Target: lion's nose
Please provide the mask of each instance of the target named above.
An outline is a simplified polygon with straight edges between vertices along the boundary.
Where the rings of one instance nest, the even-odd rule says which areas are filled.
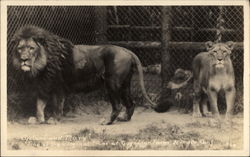
[[[24,54],[22,55],[20,56],[22,57],[20,57],[22,61],[27,61],[28,59],[28,55]]]
[[[218,61],[222,61],[222,58],[218,58]]]
[[[21,58],[22,61],[25,62],[29,59],[27,58]]]

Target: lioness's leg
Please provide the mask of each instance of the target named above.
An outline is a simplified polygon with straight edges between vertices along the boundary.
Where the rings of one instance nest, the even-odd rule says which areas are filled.
[[[203,115],[207,117],[210,117],[211,116],[211,112],[208,111],[208,105],[207,107],[208,104],[207,103],[208,99],[206,94],[202,94],[201,104],[202,106]]]
[[[201,88],[197,80],[194,80],[194,92],[193,107],[193,117],[200,117],[202,116],[200,110],[200,103],[199,105],[201,98]]]
[[[37,109],[37,115],[36,113],[37,117],[38,122],[42,123],[45,122],[44,110],[46,106],[46,102],[43,100],[39,98],[37,100],[37,105],[36,103]]]
[[[226,99],[227,106],[226,115],[226,119],[229,120],[230,120],[233,110],[234,103],[235,101],[235,97],[236,91],[234,87],[232,87],[232,88],[225,91]]]
[[[212,113],[216,118],[220,118],[218,109],[217,100],[217,94],[218,94],[215,90],[209,89],[207,93],[208,94],[208,98],[209,100]]]

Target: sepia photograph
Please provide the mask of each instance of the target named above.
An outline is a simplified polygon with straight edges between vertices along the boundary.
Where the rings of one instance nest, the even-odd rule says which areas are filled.
[[[5,156],[12,155],[38,156],[42,155],[99,156],[106,155],[127,156],[131,155],[158,156],[178,155],[243,156],[249,156],[249,22],[249,4],[248,0],[230,1],[218,1],[214,0],[206,1],[160,1],[155,3],[148,1],[80,1],[1,1],[1,155]]]

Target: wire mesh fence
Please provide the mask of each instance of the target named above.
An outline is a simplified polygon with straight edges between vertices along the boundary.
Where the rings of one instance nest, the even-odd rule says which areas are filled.
[[[172,15],[173,17],[171,22],[173,27],[171,34],[171,41],[180,43],[185,42],[197,42],[216,41],[220,40],[220,42],[233,41],[242,44],[244,35],[243,34],[243,8],[238,6],[226,6],[222,7],[208,6],[199,7],[195,6],[189,6],[185,7],[172,7]],[[236,46],[231,55],[231,57],[236,75],[236,88],[237,92],[236,103],[236,107],[243,107],[243,68],[243,49]],[[185,69],[191,70],[191,63],[195,55],[202,51],[202,49],[182,49],[174,46],[171,50],[172,62],[174,63],[175,69],[179,67]]]
[[[171,41],[184,42],[197,42],[216,41],[216,34],[218,30],[217,26],[220,13],[223,17],[223,20],[222,37],[221,41],[224,42],[228,41],[243,42],[243,7],[221,7],[224,9],[220,12],[220,7],[212,7],[173,7],[173,13],[172,24],[174,27],[171,36],[172,37]],[[182,50],[178,51],[178,48],[173,48],[171,52],[172,54],[175,65],[190,69],[191,64],[190,64],[194,56],[201,51],[195,52],[195,50],[190,49]],[[243,63],[242,65],[243,57],[243,49],[235,49],[231,57],[234,65],[235,71],[239,72],[240,76],[237,76],[237,82],[240,86],[242,85]],[[178,58],[175,60],[175,56]]]
[[[107,28],[103,34],[107,40],[103,44],[113,44],[125,47],[133,51],[139,58],[144,66],[146,90],[153,99],[158,100],[162,87],[162,78],[160,73],[162,60],[162,40],[163,36],[162,25],[162,7],[158,6],[106,6],[107,10],[106,18]],[[169,25],[171,29],[170,36],[170,45],[169,50],[171,58],[171,69],[181,68],[191,70],[191,62],[195,55],[205,49],[188,46],[193,43],[202,43],[208,41],[215,41],[220,37],[222,42],[226,41],[243,42],[243,7],[239,6],[225,6],[221,7],[215,6],[171,6],[171,19]],[[96,44],[96,33],[95,29],[96,21],[96,15],[95,11],[96,7],[92,6],[10,6],[8,9],[8,85],[8,97],[17,88],[22,88],[21,83],[16,83],[18,79],[15,71],[12,65],[12,58],[13,46],[11,43],[11,39],[14,33],[21,27],[28,24],[39,26],[71,41],[76,44]],[[236,78],[236,87],[239,94],[237,98],[242,100],[243,86],[243,51],[242,47],[233,51],[232,57],[234,68],[237,73]],[[135,75],[132,87],[137,104],[141,104],[141,92],[136,85],[137,83]]]
[[[204,42],[209,41],[215,41],[219,39],[221,42],[232,41],[241,43],[243,40],[243,8],[238,6],[226,6],[222,7],[214,6],[175,6],[171,8],[169,25],[170,29],[170,33],[169,50],[171,58],[171,63],[168,76],[173,76],[173,71],[180,68],[191,70],[191,64],[194,56],[200,52],[205,50]],[[156,67],[153,71],[154,75],[150,74],[150,70],[146,70],[145,75],[146,87],[148,92],[158,99],[162,89],[160,83],[162,78],[157,72],[157,67],[159,68],[162,62],[162,36],[164,35],[162,29],[162,8],[157,6],[141,6],[137,7],[125,6],[113,6],[108,8],[108,26],[107,37],[110,43],[124,46],[130,49],[139,56],[145,68],[151,68],[153,64]],[[233,62],[235,71],[239,72],[236,78],[236,84],[238,96],[239,102],[242,106],[243,78],[243,49],[235,49],[231,57]],[[198,47],[192,46],[193,43],[200,43]],[[140,93],[137,89],[135,92]]]
[[[161,68],[161,40],[162,36],[161,29],[161,7],[153,6],[108,6],[108,21],[107,38],[109,43],[119,45],[127,48],[133,51],[140,59],[144,67],[144,76],[146,90],[153,101],[157,101],[160,95],[161,89],[161,77],[159,72]],[[137,76],[135,74],[132,84],[132,91],[134,96],[134,100],[136,100],[136,104],[140,104],[144,103],[142,97],[140,89],[136,80]]]

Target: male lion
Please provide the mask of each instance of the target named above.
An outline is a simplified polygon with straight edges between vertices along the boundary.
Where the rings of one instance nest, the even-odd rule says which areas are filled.
[[[126,114],[118,119],[122,121],[129,121],[134,111],[135,106],[131,100],[130,87],[131,79],[133,72],[133,68],[136,67],[139,74],[139,80],[143,95],[149,102],[153,108],[156,106],[148,97],[144,87],[142,67],[141,63],[137,56],[127,49],[116,46],[109,46],[105,45],[101,46],[74,45],[68,40],[64,39],[45,30],[34,26],[23,26],[14,36],[13,40],[16,44],[16,46],[13,58],[13,65],[22,72],[29,81],[30,88],[36,95],[37,101],[36,103],[37,111],[35,120],[41,123],[45,122],[44,110],[48,101],[52,101],[52,105],[58,107],[54,114],[55,118],[59,119],[62,116],[65,97],[70,93],[86,91],[92,90],[90,84],[94,84],[98,85],[104,83],[108,92],[112,106],[112,112],[110,118],[102,124],[112,124],[113,122],[118,116],[121,110],[121,101],[126,108]],[[34,120],[34,117],[29,118]]]
[[[192,66],[193,70],[194,80],[194,89],[195,95],[193,105],[193,117],[202,117],[200,110],[199,103],[201,102],[203,114],[205,116],[209,116],[211,112],[208,112],[207,101],[209,99],[210,107],[212,112],[216,118],[220,119],[217,103],[217,99],[218,93],[221,90],[225,92],[226,102],[227,106],[226,113],[226,119],[229,119],[232,113],[233,106],[235,101],[235,96],[236,92],[235,87],[235,79],[233,67],[230,57],[231,52],[235,44],[231,41],[224,43],[214,43],[210,41],[205,43],[208,52],[204,52],[200,53],[194,58]]]

